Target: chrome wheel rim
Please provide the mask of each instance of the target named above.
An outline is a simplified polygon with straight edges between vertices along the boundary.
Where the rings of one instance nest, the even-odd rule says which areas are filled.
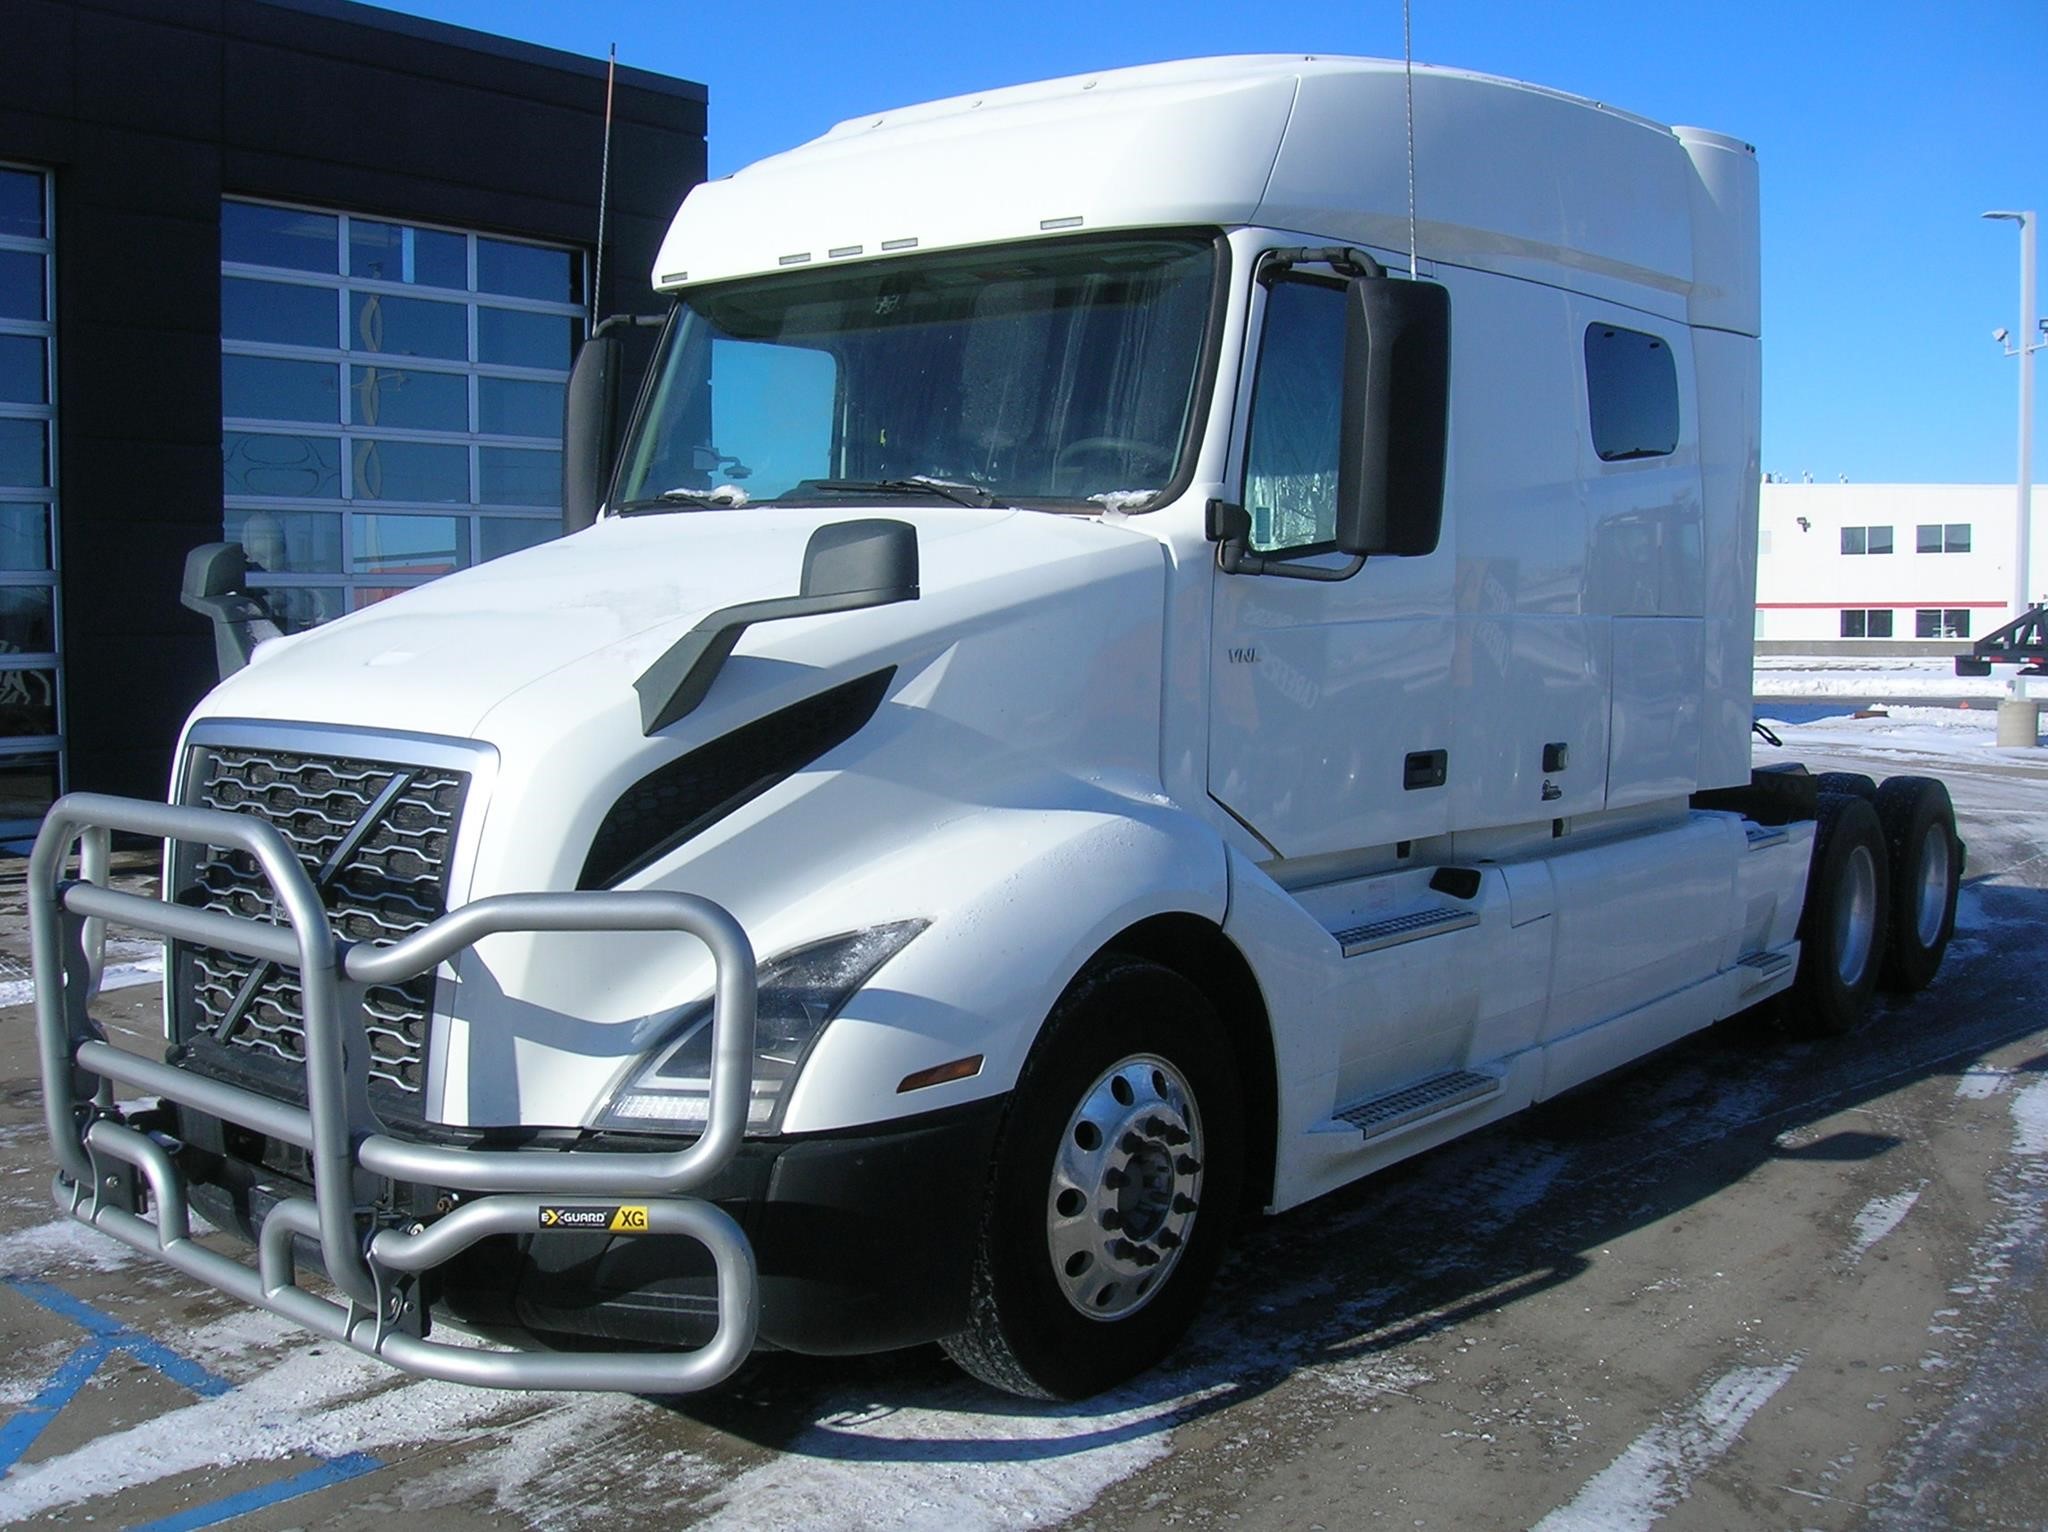
[[[1205,1151],[1198,1108],[1185,1077],[1170,1062],[1152,1055],[1134,1055],[1116,1063],[1095,1080],[1069,1118],[1055,1156],[1046,1207],[1048,1247],[1055,1277],[1070,1306],[1091,1320],[1112,1321],[1136,1313],[1161,1292],[1185,1251],[1199,1205]]]
[[[1922,845],[1919,861],[1920,875],[1917,892],[1915,930],[1918,941],[1923,948],[1932,948],[1938,940],[1947,914],[1950,877],[1950,847],[1948,833],[1943,825],[1936,823],[1928,826]]]
[[[1836,964],[1839,979],[1845,987],[1854,988],[1864,976],[1874,946],[1877,899],[1877,876],[1875,859],[1867,846],[1856,846],[1843,869],[1841,893],[1836,905],[1834,924]]]

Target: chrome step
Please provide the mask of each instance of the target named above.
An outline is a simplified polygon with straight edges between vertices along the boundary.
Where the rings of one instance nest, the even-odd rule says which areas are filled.
[[[1793,968],[1795,960],[1792,954],[1778,951],[1761,951],[1747,954],[1737,959],[1736,966],[1751,971],[1745,982],[1745,989],[1753,989],[1784,976]]]
[[[1749,850],[1755,850],[1786,843],[1789,839],[1789,831],[1783,826],[1770,826],[1751,823],[1746,825],[1745,832]]]
[[[1346,958],[1478,925],[1481,919],[1475,910],[1446,906],[1430,906],[1331,932]]]
[[[1499,1093],[1503,1085],[1497,1077],[1469,1070],[1453,1070],[1370,1100],[1337,1113],[1335,1117],[1360,1129],[1363,1138],[1370,1140],[1455,1107],[1470,1104]]]

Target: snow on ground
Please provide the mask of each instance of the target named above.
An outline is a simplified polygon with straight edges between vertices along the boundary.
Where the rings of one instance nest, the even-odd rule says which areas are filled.
[[[1794,724],[1773,720],[1768,703],[1758,707],[1759,717],[1784,739],[1787,755],[1795,759],[1798,747],[1848,747],[1880,753],[1946,757],[1987,764],[2009,762],[2021,764],[2038,760],[2048,765],[2048,756],[2042,750],[1996,746],[1996,713],[1990,707],[1965,709],[1905,705],[1887,707],[1881,717],[1829,717],[1809,723]],[[1767,765],[1776,752],[1760,744],[1756,752],[1757,765]]]
[[[2006,671],[1987,677],[1957,677],[1951,659],[1943,657],[1860,655],[1758,655],[1754,662],[1754,691],[1760,697],[1834,697],[1863,702],[1932,697],[1997,699],[2007,694]]]

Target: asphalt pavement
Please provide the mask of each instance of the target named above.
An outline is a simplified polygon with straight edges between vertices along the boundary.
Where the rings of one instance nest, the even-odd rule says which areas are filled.
[[[1171,1364],[1106,1400],[1039,1407],[982,1391],[929,1348],[864,1360],[763,1359],[720,1395],[691,1401],[496,1394],[416,1381],[236,1305],[54,1214],[26,1010],[0,1010],[0,1524],[353,1528],[399,1513],[430,1527],[1040,1527],[1845,1528],[2040,1527],[2048,1517],[2048,1030],[2040,946],[2048,924],[2048,766],[2021,752],[1927,758],[1890,748],[1800,752],[1817,768],[1937,772],[1950,780],[1971,852],[1956,944],[1936,985],[1841,1041],[1795,1041],[1755,1018],[1737,1018],[1570,1096],[1247,1231],[1192,1337]],[[138,1047],[160,1031],[155,986],[139,981],[102,997],[100,1016]],[[0,959],[19,952],[18,923],[0,886]]]

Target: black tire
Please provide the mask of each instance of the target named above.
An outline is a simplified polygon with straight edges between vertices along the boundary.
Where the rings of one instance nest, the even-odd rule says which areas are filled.
[[[1874,779],[1865,774],[1849,772],[1824,772],[1816,775],[1814,779],[1816,792],[1842,794],[1858,797],[1876,806],[1878,787]]]
[[[1875,805],[1887,851],[1892,895],[1891,921],[1881,981],[1890,992],[1917,993],[1934,979],[1953,933],[1963,853],[1955,832],[1953,807],[1944,784],[1933,778],[1893,777],[1879,788]]]
[[[1115,955],[1090,966],[1067,988],[1025,1064],[997,1141],[973,1281],[969,1327],[943,1344],[958,1365],[992,1387],[1027,1397],[1078,1400],[1114,1387],[1159,1362],[1188,1329],[1231,1236],[1243,1187],[1243,1118],[1228,1042],[1214,1009],[1194,985],[1168,968]],[[1080,1309],[1107,1290],[1111,1318]],[[1142,1093],[1127,1102],[1133,1078]]]
[[[1882,971],[1888,920],[1888,858],[1875,808],[1859,796],[1824,792],[1818,799],[1815,838],[1805,900],[1798,928],[1802,951],[1786,1016],[1793,1029],[1815,1036],[1839,1036],[1855,1030],[1865,1019]]]

